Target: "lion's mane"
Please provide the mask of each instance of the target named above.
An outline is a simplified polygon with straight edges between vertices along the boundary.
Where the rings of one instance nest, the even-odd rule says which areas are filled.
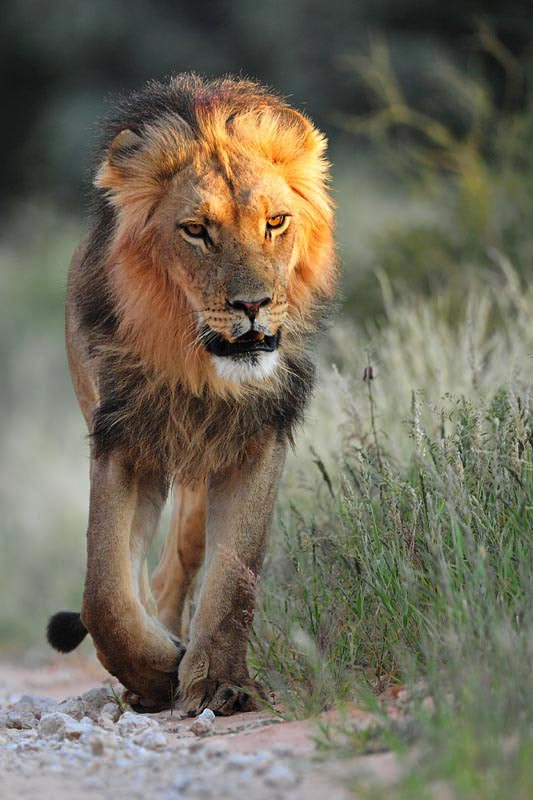
[[[95,180],[94,223],[86,247],[75,300],[93,359],[98,359],[100,404],[91,423],[92,437],[96,455],[119,448],[140,462],[186,484],[242,458],[253,437],[268,425],[290,436],[300,418],[313,384],[313,355],[315,334],[321,327],[335,292],[336,270],[332,232],[332,206],[327,190],[328,171],[324,138],[307,119],[256,83],[237,79],[206,81],[194,75],[180,75],[166,83],[150,82],[144,89],[121,100],[105,127]],[[299,229],[296,260],[288,285],[288,324],[283,338],[282,365],[276,380],[233,390],[216,382],[208,368],[209,356],[202,348],[191,348],[191,307],[184,292],[169,282],[158,248],[158,232],[151,215],[172,176],[183,166],[214,155],[229,166],[229,154],[240,150],[244,155],[277,163],[298,204]],[[126,177],[121,162],[124,152],[111,159],[109,152],[121,131],[139,132],[147,144],[138,155],[127,141],[124,146],[130,167]]]

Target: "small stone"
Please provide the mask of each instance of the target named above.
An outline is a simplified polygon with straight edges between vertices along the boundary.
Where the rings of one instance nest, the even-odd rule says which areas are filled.
[[[258,751],[254,756],[252,767],[255,773],[260,774],[264,773],[268,767],[272,764],[274,758],[272,753],[268,751]]]
[[[7,713],[7,722],[6,727],[19,730],[28,729],[32,728],[36,723],[36,719],[34,713],[31,711],[26,711],[22,712],[18,711],[12,711]]]
[[[155,720],[146,716],[139,715],[132,712],[126,711],[121,716],[117,723],[117,727],[118,731],[121,736],[127,736],[138,733],[149,728],[155,729],[159,729],[159,723]]]
[[[80,741],[84,744],[88,746],[92,755],[96,756],[100,756],[104,754],[105,750],[105,744],[104,737],[96,733],[93,732],[89,733],[85,733],[80,737]]]
[[[207,707],[196,719],[191,726],[190,730],[197,736],[201,736],[211,732],[212,731],[215,718],[214,712]]]
[[[101,712],[104,707],[113,701],[113,695],[111,691],[108,687],[101,687],[92,689],[82,695],[82,699],[85,704],[90,707],[91,710]]]
[[[214,713],[211,709],[207,708],[205,708],[198,717],[198,720],[201,721],[213,723],[215,720],[215,715]]]
[[[76,720],[80,720],[87,715],[88,709],[81,697],[71,697],[73,698],[68,698],[57,706],[57,711],[60,713],[66,714]]]
[[[109,702],[104,705],[100,710],[98,720],[102,717],[107,717],[111,719],[113,723],[117,722],[123,713],[121,709],[118,704],[113,702]]]
[[[173,783],[173,786],[179,793],[186,792],[192,784],[194,779],[192,773],[188,771],[177,773]]]
[[[202,736],[211,733],[212,729],[212,724],[198,720],[196,720],[190,727],[191,732],[198,736]]]
[[[38,728],[40,735],[48,737],[53,736],[57,736],[61,739],[77,739],[86,731],[86,726],[82,725],[78,722],[68,715],[61,712],[53,712],[51,713],[42,715]]]
[[[283,764],[275,764],[264,774],[264,780],[267,785],[277,788],[292,787],[297,781],[297,776]]]
[[[235,779],[238,784],[247,783],[251,782],[254,778],[254,772],[250,769],[244,769],[235,776]]]
[[[31,712],[35,717],[39,719],[42,713],[45,713],[55,709],[56,704],[48,698],[24,694],[12,706],[13,711],[24,713],[25,712]]]
[[[173,787],[180,795],[184,794],[195,797],[202,798],[210,798],[216,788],[213,784],[191,773],[187,772],[178,775],[174,781]]]
[[[274,756],[281,757],[288,757],[292,756],[294,752],[292,747],[288,743],[278,742],[272,745],[271,751]]]
[[[226,763],[226,768],[234,770],[243,770],[249,768],[253,765],[254,759],[254,755],[246,753],[233,753],[227,758]]]
[[[182,751],[192,754],[203,753],[206,745],[205,741],[201,739],[196,739],[189,743],[187,740],[186,747]]]
[[[160,750],[167,747],[167,737],[159,730],[155,730],[148,728],[135,736],[133,742],[141,747],[151,750]]]

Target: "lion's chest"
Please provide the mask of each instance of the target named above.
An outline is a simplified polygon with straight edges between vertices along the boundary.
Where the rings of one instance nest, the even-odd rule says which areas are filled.
[[[272,402],[254,401],[243,403],[205,396],[197,397],[176,389],[172,391],[167,387],[142,387],[131,385],[129,391],[108,389],[94,418],[93,435],[98,452],[124,451],[128,453],[134,464],[175,476],[183,484],[201,479],[208,474],[236,463],[243,455],[249,440],[273,422]]]
[[[197,397],[178,385],[150,382],[141,370],[120,368],[112,364],[102,374],[100,385],[101,403],[93,418],[92,436],[96,455],[118,451],[126,453],[134,465],[162,472],[169,477],[175,476],[182,483],[194,482],[209,474],[237,463],[243,456],[250,439],[270,429],[290,436],[295,424],[300,420],[313,383],[314,367],[303,355],[299,360],[288,361],[284,379],[276,392],[257,393],[243,398],[221,398],[207,391]]]

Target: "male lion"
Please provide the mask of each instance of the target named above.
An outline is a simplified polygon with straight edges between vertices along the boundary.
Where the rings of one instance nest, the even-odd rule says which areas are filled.
[[[177,696],[191,716],[208,706],[220,715],[253,708],[263,689],[250,679],[245,657],[255,593],[287,445],[312,389],[314,339],[335,289],[336,268],[332,235],[332,206],[327,193],[328,164],[324,157],[326,141],[309,120],[255,83],[237,79],[205,81],[195,75],[180,75],[165,83],[154,82],[120,102],[108,126],[96,176],[94,225],[75,253],[70,271],[66,312],[67,349],[74,387],[90,432],[91,480],[86,581],[81,614],[61,612],[50,619],[48,641],[61,652],[73,649],[90,631],[101,663],[127,687],[127,701],[139,712],[169,707]],[[175,507],[169,534],[150,589],[146,559],[170,485],[174,488]],[[187,612],[192,582],[205,556],[205,575],[189,633]]]

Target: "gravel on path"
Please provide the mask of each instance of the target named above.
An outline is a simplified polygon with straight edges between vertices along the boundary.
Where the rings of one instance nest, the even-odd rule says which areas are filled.
[[[196,719],[187,718],[177,710],[151,715],[138,715],[120,704],[121,687],[97,668],[78,659],[42,668],[19,668],[0,663],[0,798],[81,799],[115,800],[156,797],[160,800],[177,800],[181,798],[245,798],[251,800],[342,800],[351,796],[340,779],[347,773],[341,762],[320,762],[315,759],[314,727],[311,722],[290,722],[266,710],[220,718],[206,711]],[[377,773],[394,771],[395,765],[387,757],[376,764]],[[369,724],[370,715],[358,711],[357,725]]]

